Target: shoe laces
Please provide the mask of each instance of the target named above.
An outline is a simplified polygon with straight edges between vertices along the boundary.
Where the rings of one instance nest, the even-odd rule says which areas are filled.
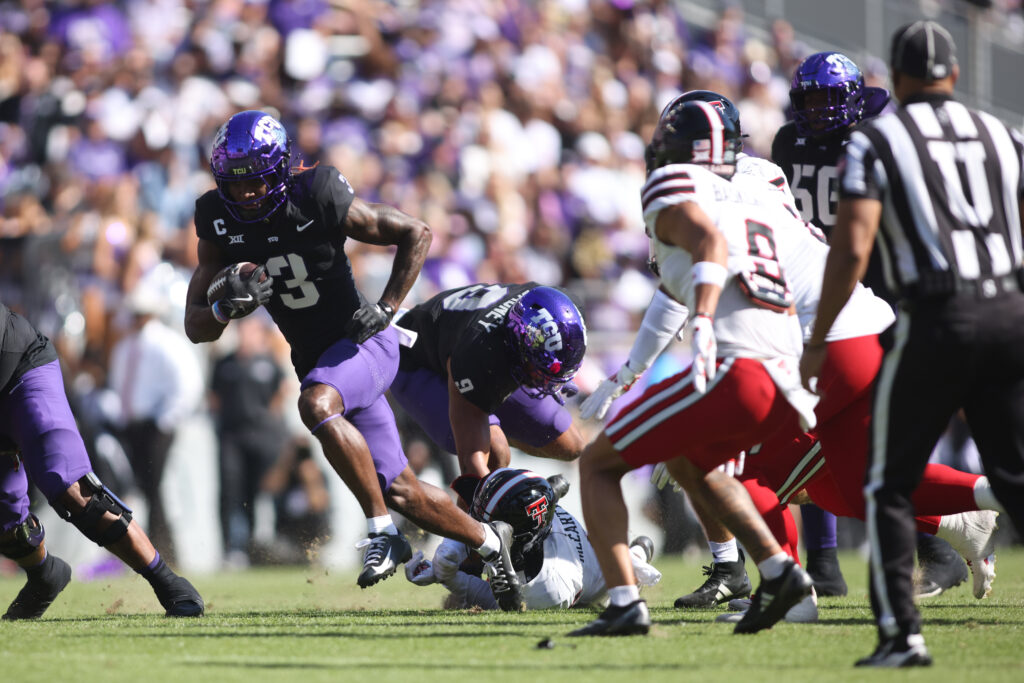
[[[507,574],[500,565],[496,565],[492,567],[494,572],[490,579],[491,588],[493,593],[503,593],[511,590],[511,586],[509,578]]]
[[[382,534],[371,538],[365,538],[356,543],[356,549],[367,548],[363,561],[364,566],[369,565],[376,565],[382,562],[387,550],[388,540],[387,536]]]

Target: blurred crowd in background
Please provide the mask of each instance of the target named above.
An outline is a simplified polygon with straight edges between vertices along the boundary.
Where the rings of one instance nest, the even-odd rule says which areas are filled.
[[[670,0],[66,0],[0,1],[0,301],[23,313],[58,344],[70,395],[98,467],[115,488],[131,485],[133,474],[119,448],[130,401],[109,371],[116,344],[151,321],[166,335],[180,335],[186,285],[195,264],[194,200],[213,186],[207,160],[214,132],[233,112],[260,107],[281,119],[293,140],[293,166],[336,165],[363,199],[391,204],[428,222],[434,237],[428,262],[406,305],[414,304],[441,290],[475,282],[536,282],[567,287],[584,305],[592,346],[579,382],[585,392],[622,362],[655,284],[644,266],[649,252],[640,209],[644,148],[663,105],[682,90],[710,89],[730,97],[740,109],[747,153],[766,157],[775,132],[786,120],[790,74],[809,49],[786,21],[776,20],[767,36],[748,36],[739,4],[725,3],[711,26],[693,25]],[[175,355],[174,363],[206,387],[173,414],[147,416],[171,435],[190,415],[209,414],[223,454],[226,436],[259,423],[275,434],[270,451],[244,457],[248,473],[228,475],[237,486],[220,510],[224,562],[241,566],[250,562],[253,536],[266,540],[263,557],[294,558],[311,539],[328,535],[326,482],[293,407],[296,384],[282,341],[266,315],[232,325],[222,341]],[[349,242],[347,248],[360,286],[371,298],[382,289],[391,261],[380,248]],[[418,468],[439,457],[443,479],[454,465],[409,429],[407,449]],[[301,540],[281,549],[256,508],[271,506],[270,520],[286,518]],[[266,402],[238,411],[231,393],[257,382]],[[876,58],[860,64],[870,85],[886,84],[886,63]],[[1003,0],[998,11],[1018,11],[1019,2]]]

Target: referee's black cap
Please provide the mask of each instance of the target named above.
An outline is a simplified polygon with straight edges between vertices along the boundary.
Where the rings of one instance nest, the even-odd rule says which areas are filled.
[[[926,81],[940,80],[949,76],[957,62],[955,44],[949,31],[935,21],[920,20],[906,25],[897,30],[892,39],[890,64],[893,70]]]

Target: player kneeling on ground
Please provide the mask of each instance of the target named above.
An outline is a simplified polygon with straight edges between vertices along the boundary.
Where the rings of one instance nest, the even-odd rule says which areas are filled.
[[[556,503],[569,487],[564,479],[556,475],[549,480],[533,472],[521,469],[501,468],[491,473],[478,484],[472,496],[471,515],[482,522],[504,521],[513,528],[512,562],[520,580],[522,601],[526,609],[566,608],[602,604],[608,600],[606,586],[596,557],[581,523]],[[451,591],[452,600],[446,603],[457,608],[479,607],[496,610],[498,604],[487,581],[470,572],[473,561],[470,551],[464,544],[445,539],[438,548],[432,561],[426,560],[420,551],[405,567],[408,580],[419,586],[441,583]],[[653,542],[642,536],[632,541],[630,552],[635,573],[640,586],[653,585],[661,579],[661,573],[649,564],[653,554]]]

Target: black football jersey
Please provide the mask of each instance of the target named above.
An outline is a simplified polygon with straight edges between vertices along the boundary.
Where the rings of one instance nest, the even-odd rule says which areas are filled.
[[[796,202],[796,207],[804,220],[820,228],[828,238],[836,222],[836,214],[839,198],[839,186],[838,163],[843,154],[847,140],[845,135],[838,134],[819,139],[797,136],[794,122],[789,122],[778,130],[772,146],[772,161],[781,167],[786,175]],[[872,289],[874,293],[891,303],[893,299],[885,283],[881,268],[880,255],[873,250],[863,282]]]
[[[197,199],[195,220],[198,237],[218,245],[227,263],[247,261],[265,265],[274,282],[272,298],[266,307],[290,345],[293,364],[300,379],[308,373],[325,350],[344,336],[345,326],[364,300],[355,285],[350,263],[344,251],[345,236],[341,228],[355,195],[350,183],[334,167],[321,165],[294,175],[285,203],[266,220],[246,224],[233,220],[215,189]]]
[[[0,303],[0,394],[6,394],[25,372],[53,361],[57,359],[56,351],[49,339],[36,330],[25,318],[9,310],[4,304]]]
[[[778,130],[772,146],[772,161],[781,167],[786,175],[796,201],[796,207],[804,220],[811,223],[829,235],[836,221],[836,210],[839,198],[837,165],[846,143],[845,136],[834,135],[822,140],[797,135],[794,123],[790,122]]]
[[[520,385],[511,375],[512,352],[506,342],[505,322],[509,311],[524,294],[539,285],[533,282],[525,284],[478,284],[446,291],[413,308],[400,319],[397,324],[418,334],[417,340],[412,347],[402,347],[400,369],[409,371],[425,367],[443,376],[447,376],[447,363],[450,358],[453,381],[462,395],[484,412],[493,413]]]

